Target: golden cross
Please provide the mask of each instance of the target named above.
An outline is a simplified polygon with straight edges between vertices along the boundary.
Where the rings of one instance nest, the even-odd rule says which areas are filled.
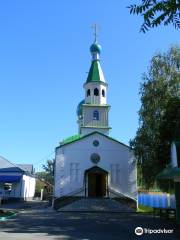
[[[92,27],[94,30],[95,41],[96,43],[97,37],[98,34],[97,33],[99,29],[98,28],[97,24],[93,24],[95,25],[92,25]]]

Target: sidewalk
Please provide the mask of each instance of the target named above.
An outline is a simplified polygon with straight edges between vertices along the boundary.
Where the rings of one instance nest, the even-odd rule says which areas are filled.
[[[30,201],[23,201],[13,202],[5,203],[1,205],[0,204],[0,209],[17,210],[22,210],[26,209],[26,210],[30,209],[34,209],[43,208],[49,206],[49,202],[48,201],[32,200]]]

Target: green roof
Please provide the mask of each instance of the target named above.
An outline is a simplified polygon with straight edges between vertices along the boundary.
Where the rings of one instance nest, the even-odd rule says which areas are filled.
[[[70,143],[71,143],[78,140],[82,138],[83,137],[79,134],[75,135],[69,137],[65,139],[64,138],[62,142],[60,142],[60,145],[64,145]]]
[[[105,82],[104,76],[101,68],[99,60],[93,60],[91,64],[91,65],[88,75],[86,83],[93,82]]]
[[[115,139],[100,132],[96,131],[93,132],[89,133],[90,134],[83,135],[77,134],[79,135],[74,135],[65,139],[61,142],[60,141],[60,146],[56,147],[58,148],[65,145],[72,143],[85,138],[92,135],[97,133],[107,138],[116,142],[129,148],[132,148],[127,145]]]
[[[167,167],[161,171],[156,177],[156,179],[160,180],[163,179],[174,179],[176,177],[180,177],[180,168],[176,167],[172,168],[173,167]]]

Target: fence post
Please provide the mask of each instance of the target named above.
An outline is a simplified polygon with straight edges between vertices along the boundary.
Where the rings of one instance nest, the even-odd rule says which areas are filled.
[[[41,189],[41,195],[40,199],[42,202],[43,198],[43,191],[45,190]]]

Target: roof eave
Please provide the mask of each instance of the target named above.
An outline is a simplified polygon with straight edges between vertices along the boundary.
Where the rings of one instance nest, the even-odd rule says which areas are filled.
[[[56,147],[55,150],[57,150],[57,149],[65,146],[69,144],[71,144],[75,142],[79,141],[85,138],[94,134],[99,134],[109,139],[122,145],[130,149],[131,150],[133,150],[131,147],[121,142],[106,135],[98,131],[94,131],[90,133],[83,136],[82,137],[82,138],[75,140],[72,142],[71,142],[64,144],[61,145]]]

